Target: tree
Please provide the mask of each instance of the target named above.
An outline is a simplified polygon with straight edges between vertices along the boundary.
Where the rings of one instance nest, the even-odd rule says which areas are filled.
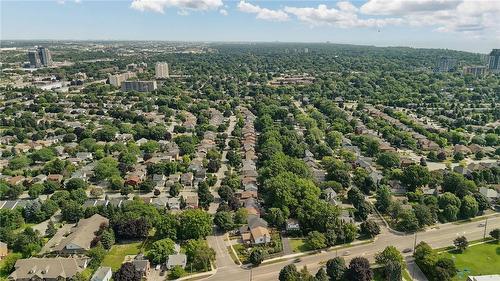
[[[155,226],[156,230],[155,235],[160,238],[169,238],[175,241],[177,238],[177,230],[179,227],[179,223],[178,218],[174,215],[170,213],[166,213],[166,214],[160,217],[156,222]]]
[[[459,198],[454,194],[450,192],[446,192],[442,194],[442,195],[438,197],[438,204],[441,209],[443,209],[448,206],[451,205],[455,206],[458,208],[460,208],[461,202]]]
[[[212,218],[209,214],[202,210],[198,209],[192,209],[182,212],[179,216],[179,227],[178,234],[180,238],[185,240],[192,239],[203,239],[212,232]]]
[[[380,212],[385,213],[389,208],[391,204],[392,198],[391,192],[389,188],[385,185],[383,185],[378,188],[376,195],[376,201],[375,206]]]
[[[431,177],[427,167],[422,166],[418,165],[410,165],[403,170],[403,173],[400,179],[401,183],[408,187],[409,191],[415,191],[417,187],[421,187],[427,185],[430,181]]]
[[[426,205],[422,204],[417,204],[413,206],[413,209],[416,217],[418,221],[419,226],[422,227],[428,225],[432,225],[434,222],[434,217],[432,213],[430,208]]]
[[[341,132],[335,131],[331,131],[326,134],[325,139],[326,143],[333,149],[340,147],[340,146],[342,142],[342,138],[343,136]]]
[[[209,209],[210,203],[214,202],[214,197],[210,191],[208,184],[205,180],[198,185],[198,191],[199,203],[201,207],[207,210]]]
[[[375,258],[377,263],[384,268],[384,274],[388,280],[394,280],[401,281],[402,271],[404,264],[403,256],[401,254],[394,246],[388,246],[381,252],[376,254]]]
[[[91,260],[90,259],[89,267],[95,270],[99,267],[107,252],[106,251],[100,243],[98,243],[96,247],[91,248],[87,253]]]
[[[12,253],[8,255],[2,260],[2,264],[0,268],[0,273],[1,273],[5,276],[9,275],[14,269],[16,264],[17,260],[22,258],[22,255],[19,253]]]
[[[300,277],[300,273],[297,270],[295,264],[289,264],[282,268],[279,274],[279,281],[298,281]]]
[[[184,269],[181,266],[177,265],[170,270],[169,276],[168,274],[169,278],[169,279],[174,280],[183,277],[186,273]]]
[[[173,197],[177,197],[179,195],[181,188],[182,190],[182,185],[179,183],[178,182],[174,183],[170,188],[169,191],[169,195]]]
[[[54,236],[57,233],[57,229],[56,229],[53,221],[51,220],[49,220],[46,231],[45,230],[45,235],[50,238]]]
[[[112,245],[116,244],[115,243],[115,238],[114,233],[111,229],[109,230],[104,230],[102,234],[101,233],[100,241],[105,249],[107,250],[111,249]]]
[[[84,189],[84,190],[86,189],[88,185],[83,179],[77,178],[71,178],[66,182],[65,187],[68,190]]]
[[[315,281],[329,281],[329,278],[325,270],[321,267],[317,272],[315,276]]]
[[[392,262],[398,263],[402,265],[404,261],[403,257],[397,248],[393,246],[387,246],[383,251],[376,254],[375,257],[376,262],[380,265],[385,266],[389,263]]]
[[[175,253],[175,243],[171,239],[167,238],[159,240],[158,240],[153,243],[147,255],[150,261],[154,264],[160,264],[164,262],[168,259],[168,256],[174,253]]]
[[[460,210],[459,208],[453,205],[449,205],[445,207],[442,214],[445,221],[449,222],[456,221],[458,217],[458,214]]]
[[[360,232],[365,235],[372,238],[373,237],[374,237],[380,233],[380,228],[378,224],[375,221],[371,220],[367,220],[363,222],[362,222],[360,226]]]
[[[490,236],[495,239],[498,244],[500,241],[500,228],[496,228],[489,232],[489,234]]]
[[[210,263],[215,260],[215,251],[207,245],[206,241],[202,240],[188,240],[185,246],[188,263],[192,265],[194,270],[202,270],[200,269],[208,270],[210,267]]]
[[[478,192],[475,192],[473,195],[476,200],[476,201],[478,204],[479,211],[481,214],[486,210],[490,208],[490,204],[487,199],[484,195]]]
[[[372,205],[369,203],[365,201],[362,201],[361,204],[358,204],[354,213],[355,217],[359,220],[364,221],[368,218],[368,216],[372,211]]]
[[[82,206],[75,201],[71,200],[63,202],[61,209],[61,214],[63,219],[69,222],[73,222],[74,223],[78,221],[79,219],[83,217],[83,210]]]
[[[257,266],[261,264],[264,259],[264,250],[258,248],[254,248],[250,254],[249,259],[250,262],[255,266]]]
[[[327,274],[330,278],[331,281],[339,281],[343,280],[344,276],[345,273],[347,269],[346,267],[345,260],[341,257],[335,257],[335,258],[328,260],[326,264],[326,270]]]
[[[398,215],[397,222],[397,228],[402,231],[408,232],[412,232],[418,230],[419,228],[419,223],[417,217],[416,219],[415,213],[411,210],[404,210]]]
[[[477,202],[474,197],[470,195],[467,195],[463,197],[460,210],[460,214],[461,218],[466,219],[471,218],[476,216],[479,210],[479,206]]]
[[[286,218],[281,209],[277,208],[270,208],[266,216],[267,221],[272,225],[277,226],[275,227],[281,228],[283,227],[286,221]]]
[[[383,167],[387,169],[388,168],[392,168],[399,167],[400,160],[399,155],[399,154],[392,152],[383,152],[385,153],[380,153],[377,159],[377,163]]]
[[[468,246],[468,241],[466,237],[464,236],[460,236],[455,239],[454,239],[453,243],[459,252],[462,253],[465,251]]]
[[[452,259],[444,257],[440,257],[435,264],[434,275],[436,280],[449,281],[453,279],[453,278],[457,273],[457,269],[455,265],[455,263]]]
[[[105,157],[98,161],[94,169],[95,177],[98,180],[110,179],[114,176],[119,176],[120,172],[118,168],[118,162],[114,159],[110,157]]]
[[[28,193],[31,199],[35,199],[39,197],[39,195],[41,195],[44,190],[44,186],[42,184],[36,183],[37,184],[33,184],[29,189]]]
[[[142,277],[142,275],[140,271],[136,270],[136,269],[135,265],[130,262],[127,262],[123,264],[122,265],[118,271],[114,274],[114,278],[112,278],[116,281],[141,281]]]
[[[228,231],[233,229],[234,227],[234,223],[233,218],[231,213],[226,211],[221,211],[223,212],[217,212],[214,217],[214,222],[218,227],[220,229],[224,231]]]
[[[325,235],[317,231],[311,231],[306,238],[305,243],[306,247],[310,249],[319,249],[326,248],[327,245]]]
[[[102,196],[104,193],[103,189],[99,187],[92,187],[90,191],[90,195],[94,198],[98,198]]]
[[[356,257],[351,260],[351,261],[347,270],[345,274],[347,280],[352,281],[371,281],[373,277],[373,273],[370,267],[369,261],[366,258],[362,257]]]
[[[143,181],[139,184],[139,189],[144,192],[147,193],[152,192],[154,188],[154,184],[152,180],[151,179],[147,179]]]

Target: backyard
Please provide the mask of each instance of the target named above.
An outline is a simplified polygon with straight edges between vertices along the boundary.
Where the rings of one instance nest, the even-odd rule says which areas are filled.
[[[105,257],[102,263],[102,266],[107,266],[111,267],[114,272],[119,269],[124,260],[126,255],[136,255],[141,252],[142,242],[132,242],[134,243],[120,244],[116,244],[112,246],[112,247]]]
[[[500,274],[500,245],[495,242],[486,243],[472,246],[466,249],[464,253],[458,253],[453,250],[439,254],[448,257],[454,260],[459,274],[453,280],[460,281],[466,280],[468,275],[477,275]]]

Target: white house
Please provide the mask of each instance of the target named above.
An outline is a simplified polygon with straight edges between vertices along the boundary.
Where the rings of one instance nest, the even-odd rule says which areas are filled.
[[[99,267],[92,277],[91,280],[92,281],[108,281],[110,280],[112,276],[112,272],[111,267]]]

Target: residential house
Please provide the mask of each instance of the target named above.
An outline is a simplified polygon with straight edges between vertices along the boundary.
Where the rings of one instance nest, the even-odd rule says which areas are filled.
[[[98,231],[103,224],[108,225],[110,220],[98,214],[95,214],[89,218],[80,220],[75,227],[72,228],[71,233],[62,240],[58,245],[54,247],[54,251],[63,254],[73,254],[77,253],[80,254],[90,249],[92,240],[96,237],[94,233]]]
[[[179,198],[172,197],[167,199],[167,205],[170,210],[180,210],[180,202]]]
[[[136,256],[132,262],[132,263],[135,267],[137,271],[141,272],[141,273],[143,277],[147,277],[149,275],[150,267],[150,262],[141,254],[140,254]]]
[[[258,216],[254,215],[249,215],[247,221],[248,223],[240,228],[239,230],[243,243],[259,244],[263,244],[271,242],[271,237],[270,233],[268,229],[268,223],[263,219]]]
[[[337,203],[336,201],[337,197],[337,193],[330,187],[323,191],[325,197],[325,201],[326,201],[332,204],[336,205]]]
[[[167,261],[166,265],[167,269],[171,269],[175,266],[179,266],[183,268],[185,268],[185,267],[187,263],[187,256],[184,254],[176,254],[172,255],[169,255]]]
[[[299,231],[300,229],[300,225],[298,220],[291,218],[286,220],[286,231]]]
[[[18,281],[41,280],[53,281],[58,280],[69,280],[77,274],[82,272],[87,266],[87,259],[86,259],[55,257],[56,258],[40,258],[18,259],[14,267],[15,268],[14,272],[9,275],[8,279]]]
[[[496,190],[485,187],[480,187],[479,191],[482,195],[486,197],[489,202],[490,202],[498,198],[500,198],[500,192],[499,194]]]
[[[50,174],[47,176],[47,180],[49,181],[61,183],[63,179],[63,175],[59,174]]]
[[[112,276],[112,272],[111,267],[99,267],[96,271],[92,277],[90,281],[108,281],[110,280]]]
[[[193,173],[190,172],[182,174],[181,179],[180,177],[181,184],[187,187],[192,187],[193,185],[194,176]]]
[[[186,208],[190,209],[194,209],[198,208],[199,204],[199,199],[197,194],[192,194],[194,195],[188,195],[184,197],[186,205]]]

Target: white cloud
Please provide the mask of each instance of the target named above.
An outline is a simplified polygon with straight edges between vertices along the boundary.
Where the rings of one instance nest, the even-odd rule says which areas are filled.
[[[451,9],[456,7],[461,2],[458,0],[368,0],[368,2],[361,6],[360,11],[366,14],[375,15],[386,15],[399,16],[417,12],[429,12],[447,9]]]
[[[379,27],[387,25],[401,24],[401,19],[397,18],[358,18],[358,9],[349,2],[337,2],[337,8],[330,8],[323,4],[318,5],[316,8],[302,7],[285,7],[285,11],[296,16],[299,20],[307,23],[313,26],[324,25],[330,25],[343,28],[356,27]]]
[[[260,6],[249,3],[242,0],[243,1],[240,1],[237,7],[238,7],[239,11],[247,13],[251,13],[256,14],[256,18],[259,19],[274,21],[284,21],[288,20],[288,14],[286,13],[282,10],[274,10],[260,7]]]
[[[225,9],[221,9],[220,8],[219,13],[225,16],[229,15],[228,14],[227,10]]]
[[[425,26],[434,27],[436,31],[447,32],[460,32],[477,35],[487,30],[492,30],[499,35],[500,31],[500,22],[498,19],[500,16],[500,1],[494,0],[370,0],[359,8],[362,13],[368,15],[396,16],[401,18],[404,22],[411,26]]]
[[[223,4],[222,0],[133,0],[131,4],[131,8],[141,11],[151,11],[160,13],[164,13],[165,9],[174,7],[180,9],[180,14],[186,14],[190,10],[200,11],[213,10],[218,8],[222,6]]]

